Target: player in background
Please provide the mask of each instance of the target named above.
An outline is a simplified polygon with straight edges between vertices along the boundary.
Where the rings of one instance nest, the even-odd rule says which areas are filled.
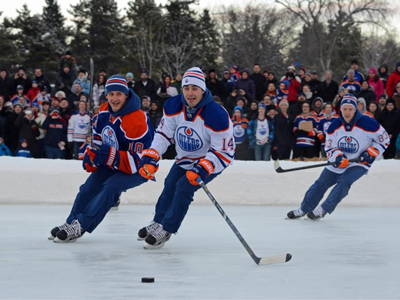
[[[228,112],[220,105],[214,102],[211,93],[206,87],[204,74],[197,66],[185,71],[182,82],[182,93],[167,100],[164,106],[164,115],[157,129],[150,149],[145,150],[141,159],[139,172],[145,179],[154,179],[154,174],[158,169],[158,162],[161,156],[174,141],[177,154],[173,165],[164,182],[164,188],[155,207],[155,216],[150,225],[141,229],[138,233],[138,240],[146,240],[145,249],[160,248],[170,239],[172,233],[177,232],[188,210],[190,204],[193,200],[194,193],[201,187],[196,179],[200,178],[204,183],[208,183],[216,177],[233,162],[235,148],[235,142],[233,136],[233,127]]]
[[[341,105],[340,116],[332,122],[326,133],[326,138],[325,149],[329,162],[335,162],[335,164],[324,168],[320,176],[314,184],[310,187],[306,193],[299,209],[290,211],[286,216],[290,219],[300,218],[306,214],[309,219],[316,220],[322,218],[328,213],[330,214],[334,211],[336,207],[347,194],[352,184],[366,174],[377,156],[381,155],[387,148],[390,142],[389,136],[382,126],[375,120],[367,116],[360,113],[357,108],[357,100],[355,96],[351,94],[346,94],[343,98]],[[325,201],[321,205],[317,207],[327,190],[335,185]],[[359,162],[353,162],[349,163],[349,159],[356,159],[359,158]]]
[[[318,121],[318,130],[324,135],[322,136],[321,137],[321,156],[325,158],[326,156],[325,148],[326,134],[328,130],[329,127],[334,120],[338,118],[338,116],[334,111],[332,103],[328,102],[324,104],[324,109],[320,116],[319,114]]]
[[[153,138],[152,127],[147,117],[140,108],[141,104],[139,97],[129,88],[125,79],[119,75],[114,75],[107,80],[105,87],[105,94],[108,101],[101,107],[100,112],[94,120],[93,128],[94,144],[98,147],[87,148],[83,160],[83,167],[86,171],[91,173],[85,183],[81,186],[77,195],[70,214],[64,224],[53,229],[49,238],[55,242],[72,242],[79,238],[86,232],[91,233],[101,222],[107,213],[116,203],[122,192],[140,185],[148,180],[139,175],[138,168],[142,152],[149,147]]]

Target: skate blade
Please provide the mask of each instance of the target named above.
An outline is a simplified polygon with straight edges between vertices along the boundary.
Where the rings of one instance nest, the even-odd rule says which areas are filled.
[[[137,241],[142,241],[146,239],[146,238],[137,237]]]
[[[48,240],[53,240],[57,237],[55,237],[51,235],[51,236],[48,237]]]
[[[298,220],[302,219],[302,217],[294,218],[294,219],[286,217],[283,219],[288,220]]]
[[[55,243],[69,243],[76,242],[77,239],[67,240],[60,240],[60,239],[56,237],[53,241]]]
[[[144,243],[146,244],[142,247],[146,250],[153,250],[158,249],[163,247],[165,243],[162,243],[158,245],[151,245],[147,243]]]

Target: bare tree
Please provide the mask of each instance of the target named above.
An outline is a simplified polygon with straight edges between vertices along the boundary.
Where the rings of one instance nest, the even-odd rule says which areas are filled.
[[[302,23],[312,29],[315,43],[318,47],[318,59],[323,71],[330,69],[333,51],[334,52],[337,42],[339,36],[345,34],[347,29],[355,25],[368,24],[374,24],[381,26],[383,20],[387,19],[388,9],[388,0],[294,0],[275,0],[275,2],[284,6],[285,10],[297,17]],[[323,36],[319,27],[324,23],[331,23],[335,29],[330,35],[330,40],[325,41]]]

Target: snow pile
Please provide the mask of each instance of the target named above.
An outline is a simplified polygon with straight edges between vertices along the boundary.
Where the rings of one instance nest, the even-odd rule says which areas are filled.
[[[69,204],[73,202],[80,186],[89,174],[82,170],[81,161],[30,159],[11,157],[0,157],[0,204]],[[235,161],[224,173],[208,185],[210,190],[220,204],[261,205],[287,205],[298,206],[308,188],[317,178],[322,170],[322,168],[279,174],[274,171],[273,162]],[[400,160],[382,160],[374,163],[369,173],[353,185],[349,195],[341,205],[360,206],[400,206],[400,201],[398,195],[398,185],[400,177]],[[163,181],[173,162],[168,160],[162,160],[157,175],[157,182],[149,182],[137,188],[130,190],[122,195],[122,203],[137,204],[155,204],[163,186]],[[195,197],[194,204],[209,204],[210,201],[203,191],[198,191]],[[284,169],[302,166],[310,163],[284,161],[280,163]]]

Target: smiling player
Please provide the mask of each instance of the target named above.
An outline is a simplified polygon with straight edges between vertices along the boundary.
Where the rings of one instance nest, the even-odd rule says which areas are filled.
[[[175,162],[165,180],[164,188],[156,206],[153,222],[139,231],[139,240],[146,240],[145,249],[160,248],[170,239],[171,234],[177,232],[184,218],[193,199],[194,194],[200,187],[197,181],[198,177],[205,183],[210,182],[232,163],[234,157],[235,145],[233,134],[233,127],[227,112],[223,107],[214,102],[211,93],[206,87],[204,74],[199,68],[195,67],[185,71],[182,82],[182,89],[183,93],[167,100],[164,106],[164,115],[157,130],[150,149],[144,151],[140,164],[139,173],[146,179],[154,179],[154,174],[158,169],[158,162],[161,155],[167,150],[168,146],[175,142],[175,146],[177,154]]]

